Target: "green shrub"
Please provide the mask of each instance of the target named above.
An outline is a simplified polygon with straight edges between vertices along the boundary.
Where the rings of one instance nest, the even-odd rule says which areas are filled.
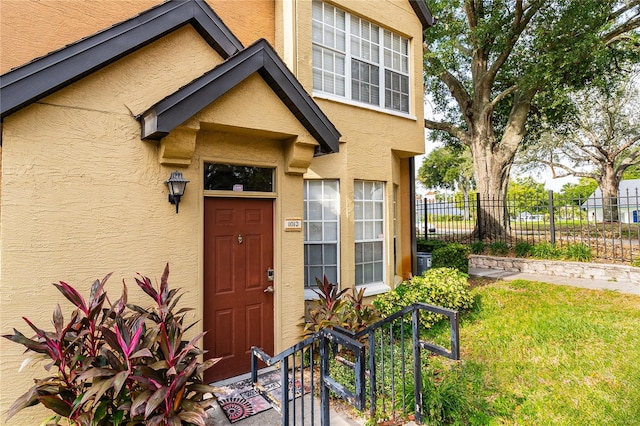
[[[435,268],[426,271],[422,276],[417,276],[398,285],[394,290],[378,296],[373,303],[383,317],[390,315],[415,302],[420,302],[456,310],[465,310],[470,308],[474,302],[469,290],[468,275],[453,268]],[[430,312],[421,312],[420,319],[422,327],[429,328],[444,317]]]
[[[536,244],[531,248],[531,256],[538,259],[561,259],[564,253],[561,249],[550,243],[545,242]]]
[[[530,255],[531,255],[531,251],[533,246],[530,243],[522,241],[516,243],[514,250],[517,257],[526,257]]]
[[[434,250],[447,244],[446,242],[439,240],[435,240],[417,239],[417,252],[425,252],[430,253],[434,251]]]
[[[470,247],[457,243],[450,243],[436,249],[432,253],[432,268],[450,267],[455,268],[465,273],[468,273],[468,255],[470,251]]]
[[[485,243],[482,241],[476,241],[470,244],[471,253],[476,254],[482,254],[484,251],[486,247],[485,248]]]
[[[575,243],[573,244],[568,244],[564,249],[565,259],[570,260],[584,262],[590,262],[594,256],[590,247],[582,243]]]
[[[634,259],[631,264],[632,266],[636,267],[640,267],[640,257],[635,259]]]
[[[498,242],[494,242],[489,245],[489,248],[491,255],[496,255],[498,256],[505,255],[509,252],[509,248],[505,242],[499,241]]]

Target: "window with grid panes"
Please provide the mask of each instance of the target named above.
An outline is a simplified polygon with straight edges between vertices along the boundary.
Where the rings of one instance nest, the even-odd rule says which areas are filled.
[[[315,92],[337,96],[385,109],[409,113],[409,40],[401,36],[319,0],[314,0],[312,16],[313,60],[313,88]]]
[[[322,280],[325,275],[333,284],[338,282],[339,261],[339,185],[338,180],[305,180],[304,185],[304,253],[305,287],[316,289],[316,277]]]
[[[383,182],[367,181],[354,181],[354,215],[355,237],[355,285],[361,285],[384,282],[384,276],[384,186]]]

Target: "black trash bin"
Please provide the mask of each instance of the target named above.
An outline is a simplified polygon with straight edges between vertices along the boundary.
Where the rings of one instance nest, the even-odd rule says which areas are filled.
[[[423,252],[417,252],[417,266],[416,271],[417,275],[422,275],[426,270],[431,268],[432,261],[432,257],[431,253]]]

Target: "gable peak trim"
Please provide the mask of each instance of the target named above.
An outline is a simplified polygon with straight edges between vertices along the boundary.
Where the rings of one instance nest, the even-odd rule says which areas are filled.
[[[161,140],[173,130],[253,74],[257,72],[320,145],[316,155],[338,152],[340,133],[311,97],[304,89],[267,41],[262,38],[231,57],[210,71],[159,102],[137,117],[141,124],[141,139]]]

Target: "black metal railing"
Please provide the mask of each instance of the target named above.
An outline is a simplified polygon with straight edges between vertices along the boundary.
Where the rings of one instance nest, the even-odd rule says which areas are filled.
[[[591,248],[596,260],[630,262],[640,257],[640,194],[637,190],[621,192],[618,197],[605,197],[598,191],[587,198],[573,198],[549,191],[545,196],[511,197],[504,199],[481,198],[479,193],[467,200],[456,199],[432,201],[416,200],[416,232],[419,239],[452,241],[466,243],[481,241],[488,244],[502,242],[513,248],[520,242],[532,244],[547,242],[561,247],[570,244],[583,244]]]
[[[374,417],[379,409],[391,418],[404,417],[413,414],[415,421],[420,423],[422,419],[422,380],[423,364],[428,362],[428,358],[421,355],[422,349],[455,360],[460,359],[459,346],[459,320],[457,311],[421,303],[415,303],[356,333],[352,333],[346,330],[339,330],[357,340],[365,339],[368,343],[369,391],[369,406],[370,416]],[[434,343],[422,340],[421,336],[425,330],[420,324],[420,314],[422,310],[446,317],[449,321],[450,329],[449,349]],[[412,380],[414,401],[413,407],[407,407],[408,394],[406,386],[408,380]],[[405,336],[408,327],[410,331],[409,336]]]
[[[416,303],[355,333],[339,328],[322,330],[275,356],[271,357],[258,348],[252,348],[252,379],[255,388],[282,416],[282,425],[313,425],[317,423],[323,426],[330,424],[330,396],[343,401],[359,411],[367,410],[372,419],[381,414],[389,418],[407,418],[411,415],[419,425],[423,417],[422,406],[422,384],[424,367],[429,360],[423,350],[455,360],[459,359],[459,320],[457,311],[420,303]],[[421,326],[420,312],[444,316],[450,322],[449,348],[424,340],[426,328]],[[280,400],[259,383],[258,361],[262,361],[267,367],[278,366],[281,374],[282,388],[304,389],[299,394],[282,391]]]

